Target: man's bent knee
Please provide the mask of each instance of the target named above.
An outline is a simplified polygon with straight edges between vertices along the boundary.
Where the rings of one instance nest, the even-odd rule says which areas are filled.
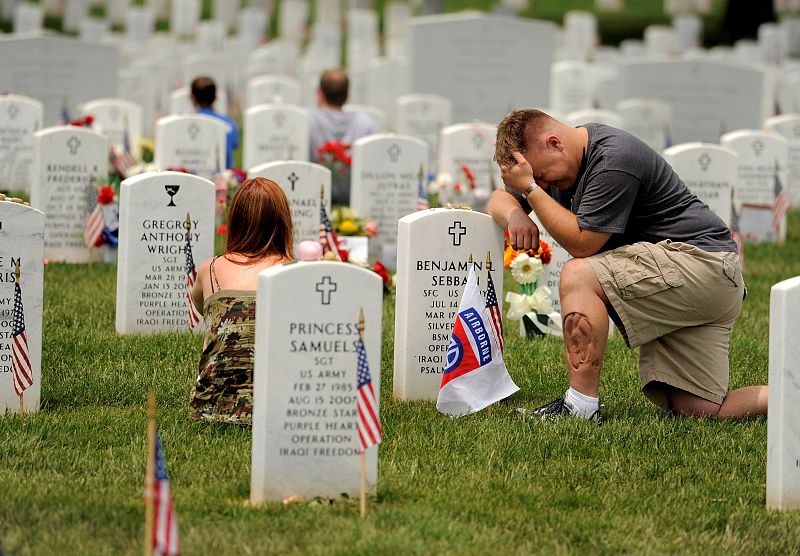
[[[675,414],[682,417],[716,417],[720,410],[721,405],[688,392],[676,389],[669,392],[670,405]]]
[[[605,296],[602,287],[591,266],[585,259],[575,258],[567,261],[562,268],[560,276],[559,289],[561,297],[578,294],[589,293],[600,296],[605,301]]]

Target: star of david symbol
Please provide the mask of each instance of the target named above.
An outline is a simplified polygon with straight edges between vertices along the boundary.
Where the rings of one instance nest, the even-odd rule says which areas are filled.
[[[753,142],[751,146],[753,151],[756,156],[760,156],[760,155],[764,148],[764,146],[763,142],[759,139],[758,139],[754,141]]]
[[[295,174],[297,173],[293,172],[287,177],[287,179],[291,184],[292,191],[296,190],[295,189],[295,184],[300,178]]]
[[[112,107],[109,112],[109,117],[114,121],[118,121],[120,117],[120,109],[117,107]]]
[[[320,282],[316,284],[315,290],[321,294],[321,301],[322,305],[329,305],[331,302],[331,294],[337,290],[337,284],[333,282],[330,276],[324,276]]]
[[[709,153],[704,153],[699,157],[698,162],[703,172],[707,171],[708,168],[711,162],[711,157],[707,154]]]
[[[793,126],[792,131],[793,133],[796,138],[800,138],[800,123],[797,123]]]
[[[484,142],[483,139],[480,134],[476,133],[473,137],[472,140],[476,150],[480,150],[482,147]]]
[[[276,127],[281,128],[283,127],[286,121],[286,115],[282,112],[278,112],[274,114],[273,120],[276,126]]]
[[[200,133],[200,129],[198,125],[196,123],[192,122],[187,129],[187,131],[192,141],[194,141]]]
[[[399,156],[402,152],[400,148],[397,144],[393,144],[386,150],[390,158],[391,162],[397,162]]]
[[[66,144],[70,151],[70,155],[76,155],[79,148],[82,142],[75,136],[71,136],[68,140]]]
[[[460,221],[455,221],[452,226],[448,227],[448,232],[451,236],[453,241],[453,246],[460,246],[462,237],[467,233],[467,229],[462,224]]]
[[[19,109],[17,105],[13,104],[11,104],[8,108],[7,112],[9,117],[11,120],[15,120],[15,119],[19,112]]]

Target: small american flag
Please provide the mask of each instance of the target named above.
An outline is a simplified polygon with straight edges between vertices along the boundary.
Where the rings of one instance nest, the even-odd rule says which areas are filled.
[[[744,244],[740,230],[739,220],[739,216],[733,194],[731,196],[731,223],[730,227],[731,231],[731,236],[736,244],[739,256],[740,268],[744,270]]]
[[[55,125],[62,125],[62,126],[70,124],[71,118],[68,109],[68,104],[66,99],[63,99],[61,108],[58,119]]]
[[[123,138],[121,149],[111,144],[111,163],[117,173],[123,178],[127,178],[129,169],[136,165],[136,160],[132,154],[128,128],[128,121],[126,116],[124,121]]]
[[[84,228],[84,243],[89,248],[97,247],[102,244],[102,233],[105,226],[105,222],[101,208],[98,204],[97,199],[97,190],[95,180],[95,176],[91,174],[86,190],[87,212]]]
[[[180,549],[176,514],[173,505],[169,480],[164,456],[158,432],[156,430],[155,439],[155,451],[156,455],[153,500],[153,520],[153,532],[152,547],[154,556],[171,556],[180,554]]]
[[[202,320],[194,305],[192,297],[192,292],[196,279],[197,274],[193,258],[192,249],[190,240],[191,230],[187,228],[186,233],[186,243],[185,248],[187,283],[186,298],[188,309],[188,324],[190,330],[194,330]]]
[[[323,253],[332,252],[336,256],[337,260],[341,261],[342,257],[339,251],[338,243],[338,239],[334,231],[330,220],[325,209],[324,202],[320,199],[320,221],[319,242],[323,249]]]
[[[501,352],[504,350],[504,339],[502,317],[491,274],[491,271],[487,271],[488,278],[487,283],[486,308],[489,309],[489,313],[491,318],[491,325]]]
[[[362,453],[370,447],[379,444],[382,439],[382,431],[378,414],[377,406],[366,356],[366,352],[363,340],[359,337],[357,351],[358,355],[357,384],[358,391],[357,396],[357,427],[359,439],[359,448]]]
[[[421,163],[418,178],[418,188],[417,207],[417,211],[426,210],[430,208],[427,192],[424,181],[423,165]]]
[[[776,240],[780,240],[780,233],[783,222],[786,215],[791,206],[791,199],[781,183],[779,173],[779,166],[777,160],[775,166],[774,189],[774,199],[772,207],[772,225],[776,236]]]
[[[15,285],[14,303],[12,314],[12,359],[13,381],[14,390],[17,396],[21,396],[23,392],[33,384],[33,370],[30,362],[30,358],[25,327],[21,289],[18,281]]]

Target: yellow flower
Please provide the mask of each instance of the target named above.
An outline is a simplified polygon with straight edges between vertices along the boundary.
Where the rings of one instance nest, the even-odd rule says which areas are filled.
[[[351,235],[357,232],[359,228],[357,224],[351,220],[344,220],[340,225],[340,232],[344,235]]]

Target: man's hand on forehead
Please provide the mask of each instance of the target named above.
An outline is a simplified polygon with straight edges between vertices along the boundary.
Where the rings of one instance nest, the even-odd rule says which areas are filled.
[[[534,181],[532,168],[525,158],[518,152],[513,153],[515,161],[515,165],[500,165],[502,179],[504,183],[508,188],[517,193],[522,194],[527,188]]]

